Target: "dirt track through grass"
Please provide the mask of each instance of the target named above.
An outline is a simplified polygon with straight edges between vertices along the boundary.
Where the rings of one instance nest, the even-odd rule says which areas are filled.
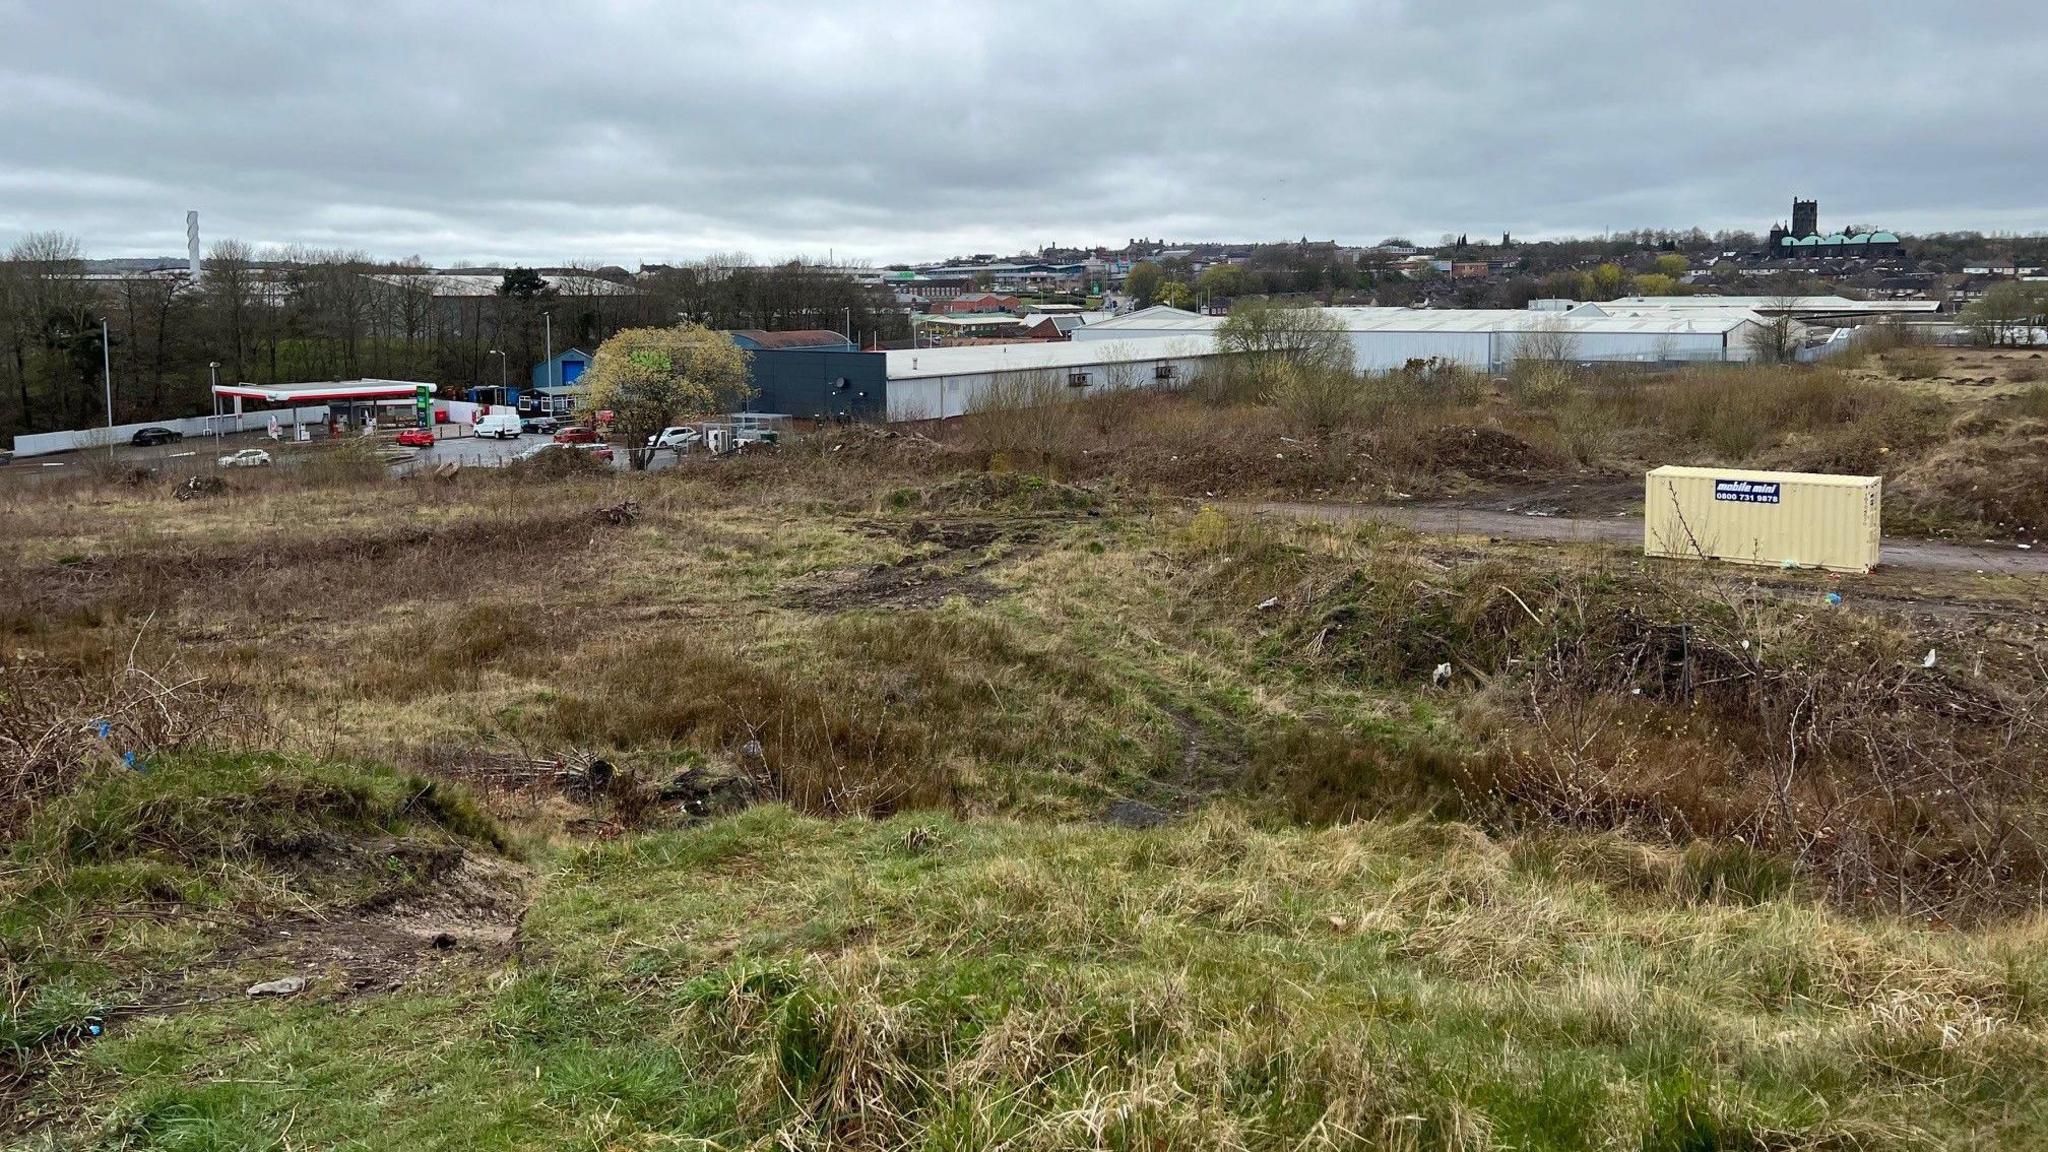
[[[1377,521],[1433,535],[1479,535],[1504,539],[1627,545],[1639,549],[1644,536],[1641,516],[1545,516],[1442,504],[1355,504],[1290,501],[1232,501],[1220,506],[1247,513],[1334,522]],[[2009,543],[1973,544],[1887,538],[1882,545],[1880,566],[1934,572],[1977,572],[2048,577],[2048,547],[2024,549]]]

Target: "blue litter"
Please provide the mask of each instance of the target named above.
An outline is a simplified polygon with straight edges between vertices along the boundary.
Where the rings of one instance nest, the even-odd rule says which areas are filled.
[[[1842,596],[1837,592],[1828,592],[1826,595],[1826,602],[1832,606],[1839,606],[1842,602]]]

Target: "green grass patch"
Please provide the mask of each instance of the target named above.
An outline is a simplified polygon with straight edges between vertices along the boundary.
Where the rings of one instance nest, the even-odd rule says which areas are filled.
[[[563,850],[527,923],[520,967],[489,986],[436,987],[343,1007],[250,1008],[160,1022],[103,1043],[52,1092],[97,1081],[113,1086],[98,1146],[221,1147],[299,1146],[516,1148],[548,1146],[1192,1148],[1455,1147],[1530,1149],[2029,1146],[2048,1136],[2043,1008],[2026,990],[2046,975],[2035,929],[1965,935],[1854,923],[1794,895],[1704,900],[1589,866],[1567,840],[1530,855],[1459,824],[1380,820],[1320,831],[1264,831],[1224,810],[1175,828],[1138,832],[915,817],[830,823],[767,807],[703,826]],[[1713,889],[1744,870],[1721,861]]]
[[[457,787],[385,769],[278,757],[203,755],[165,757],[142,772],[108,770],[38,810],[11,851],[0,884],[0,984],[9,992],[0,1010],[0,1059],[24,1057],[30,1050],[112,1005],[159,988],[182,968],[204,960],[235,927],[279,915],[302,915],[391,896],[426,883],[467,848],[501,852],[508,847],[499,825]]]

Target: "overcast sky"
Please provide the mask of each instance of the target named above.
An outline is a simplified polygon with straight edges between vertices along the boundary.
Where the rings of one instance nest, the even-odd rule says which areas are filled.
[[[0,0],[0,243],[41,228],[75,233],[93,256],[181,253],[185,209],[200,209],[204,235],[471,262],[663,261],[718,251],[894,260],[1155,238],[1376,240],[1391,234],[1588,234],[1634,227],[1768,228],[1798,193],[1820,197],[1823,226],[2048,231],[2048,18],[2041,1],[1396,3],[1031,2],[619,3]]]

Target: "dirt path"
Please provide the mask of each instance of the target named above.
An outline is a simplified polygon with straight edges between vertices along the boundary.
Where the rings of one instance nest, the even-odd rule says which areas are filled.
[[[1257,514],[1332,521],[1377,520],[1426,533],[1627,545],[1640,548],[1643,537],[1643,520],[1635,514],[1585,515],[1539,515],[1442,505],[1371,505],[1299,502],[1247,501],[1224,503],[1225,508]],[[1881,566],[1927,571],[1972,572],[2048,576],[2048,548],[2022,549],[2012,544],[1969,544],[1887,538],[1882,545]]]

